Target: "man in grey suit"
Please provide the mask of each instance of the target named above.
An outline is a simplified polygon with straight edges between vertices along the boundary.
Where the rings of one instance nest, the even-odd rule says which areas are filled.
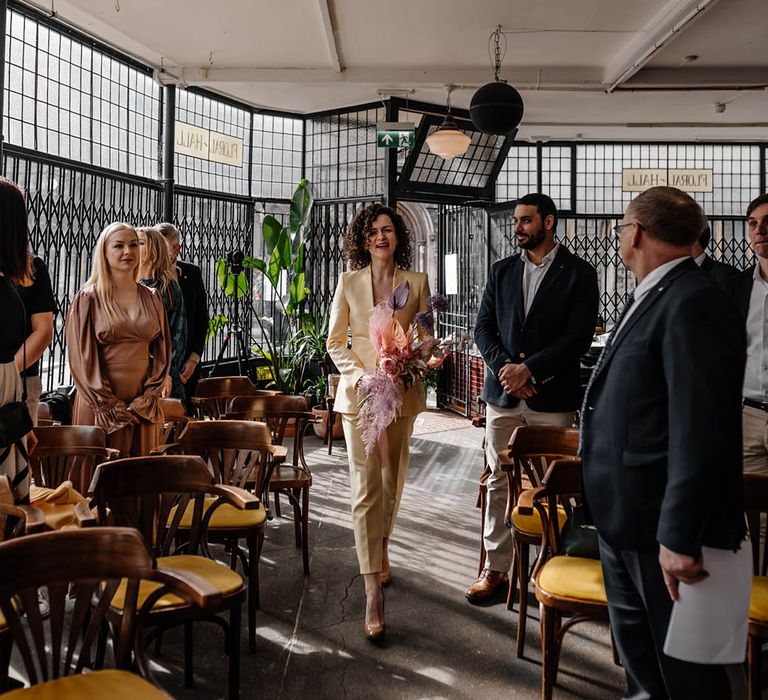
[[[702,546],[737,551],[744,535],[741,435],[741,390],[746,350],[744,327],[733,300],[707,276],[700,273],[689,252],[705,223],[701,209],[689,195],[672,187],[654,187],[631,201],[617,231],[623,263],[635,274],[638,283],[593,371],[584,399],[581,423],[584,496],[599,534],[601,560],[614,639],[627,679],[627,698],[730,698],[728,675],[724,666],[689,663],[665,655],[663,647],[678,583],[695,584],[707,576]]]

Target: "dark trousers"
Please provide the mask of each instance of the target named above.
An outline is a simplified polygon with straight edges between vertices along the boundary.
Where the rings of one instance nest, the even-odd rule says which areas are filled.
[[[627,690],[624,697],[632,700],[651,699],[655,700],[666,699],[726,700],[732,697],[726,666],[697,664],[675,659],[664,654],[663,647],[673,604],[665,585],[658,559],[658,551],[634,551],[614,549],[600,538],[600,552],[611,625],[618,654],[626,674]]]
[[[200,379],[201,369],[201,363],[197,363],[194,371],[190,378],[184,386],[185,390],[185,403],[188,415],[193,416],[195,415],[196,408],[192,402],[192,398],[195,394],[197,385]]]

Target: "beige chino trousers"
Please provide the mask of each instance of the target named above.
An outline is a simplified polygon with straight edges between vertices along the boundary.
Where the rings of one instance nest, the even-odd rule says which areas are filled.
[[[398,419],[387,428],[387,464],[381,465],[377,449],[366,459],[356,415],[342,414],[343,424],[349,463],[351,494],[351,508],[356,549],[361,574],[380,572],[382,568],[382,539],[391,535],[399,506],[409,463],[409,443],[416,416],[404,416]]]
[[[744,406],[742,414],[743,424],[743,472],[748,473],[768,473],[768,413],[749,406]]]

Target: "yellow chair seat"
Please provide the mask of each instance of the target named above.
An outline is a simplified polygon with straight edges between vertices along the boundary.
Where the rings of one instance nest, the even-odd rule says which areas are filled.
[[[262,503],[258,509],[248,510],[241,510],[229,504],[222,504],[214,513],[209,524],[209,530],[222,529],[244,529],[256,527],[265,524],[267,517],[266,509]],[[179,524],[180,528],[187,529],[191,527],[194,507],[194,502],[190,501],[187,506]],[[217,499],[216,497],[206,497],[204,501],[204,510],[210,508]],[[169,525],[175,516],[176,506],[174,506],[169,513],[168,521]]]
[[[68,676],[29,687],[12,691],[3,695],[4,700],[18,699],[29,700],[101,700],[106,697],[112,700],[168,700],[169,696],[146,680],[130,672],[117,670],[103,670],[84,674]]]
[[[520,514],[517,507],[513,508],[512,518],[513,526],[521,532],[535,536],[542,534],[541,523],[541,518],[538,511],[534,510],[532,514],[528,515]],[[561,528],[567,518],[567,514],[562,506],[558,505],[557,508],[559,524]]]
[[[753,576],[749,613],[749,620],[760,623],[768,623],[768,577],[760,576]]]
[[[555,556],[543,566],[536,581],[536,586],[541,592],[553,597],[607,604],[605,589],[600,561],[581,557]]]
[[[223,564],[203,556],[187,555],[176,555],[167,557],[158,557],[157,562],[157,568],[169,569],[181,573],[193,573],[205,579],[212,584],[225,596],[235,593],[243,588],[244,584],[243,578],[239,574]],[[138,607],[142,606],[150,594],[163,585],[153,581],[140,581],[138,597]],[[163,596],[154,604],[153,609],[164,608],[186,605],[186,601],[181,597],[170,593]],[[126,582],[124,579],[118,587],[112,602],[112,608],[122,609],[125,603]]]

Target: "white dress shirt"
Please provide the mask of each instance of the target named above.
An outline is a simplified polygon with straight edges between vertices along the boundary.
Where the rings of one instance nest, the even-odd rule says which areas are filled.
[[[552,263],[556,255],[559,248],[559,244],[555,244],[554,248],[542,258],[541,263],[537,265],[530,260],[527,251],[523,250],[521,256],[524,266],[522,286],[525,315],[527,315],[542,281],[548,269]]]
[[[768,349],[765,344],[768,337],[768,284],[762,277],[760,273],[760,265],[755,265],[754,281],[750,298],[746,327],[747,335],[747,357],[743,390],[744,397],[763,402],[768,401]]]
[[[697,266],[701,267],[707,255],[706,251],[700,255],[694,258],[695,263],[696,262]]]
[[[617,334],[636,310],[644,298],[661,279],[671,270],[678,265],[686,260],[690,259],[690,256],[683,256],[663,264],[651,271],[637,286],[634,291],[634,302],[624,315],[622,322],[617,331]]]

